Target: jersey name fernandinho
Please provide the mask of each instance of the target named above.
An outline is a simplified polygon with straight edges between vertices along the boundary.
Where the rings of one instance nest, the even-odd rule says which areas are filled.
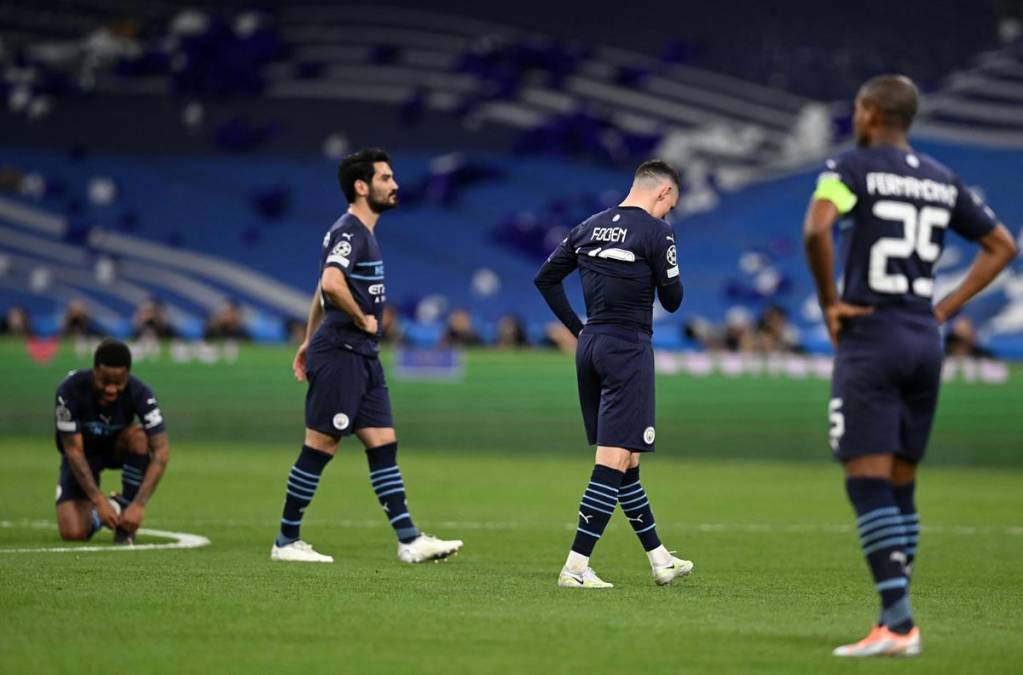
[[[994,213],[948,169],[928,156],[892,145],[855,149],[827,161],[825,171],[819,175],[814,198],[830,200],[843,216],[841,257],[843,264],[842,299],[847,303],[874,306],[901,306],[911,311],[931,312],[934,292],[934,266],[943,251],[946,229],[951,229],[968,240],[977,240],[991,231],[998,223]]]
[[[587,312],[586,326],[613,325],[652,333],[652,308],[657,287],[678,282],[679,272],[674,233],[669,224],[636,207],[615,207],[594,215],[573,229],[552,256],[574,261],[579,270]]]
[[[386,302],[386,291],[383,261],[377,241],[371,231],[353,214],[347,213],[339,218],[324,237],[321,255],[320,277],[326,267],[335,267],[343,273],[354,298],[363,313],[377,317],[378,326],[382,325],[383,309]],[[328,340],[336,346],[368,356],[376,356],[379,351],[379,336],[368,334],[357,327],[352,317],[340,308],[334,306],[326,295],[321,293],[321,302],[324,309],[324,318],[315,338]]]

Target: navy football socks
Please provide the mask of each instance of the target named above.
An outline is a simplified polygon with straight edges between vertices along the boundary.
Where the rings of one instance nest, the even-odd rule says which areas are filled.
[[[121,495],[126,502],[130,503],[136,496],[141,485],[146,471],[150,463],[150,456],[148,453],[140,455],[129,453],[125,458],[122,467],[122,488]],[[122,503],[122,508],[126,505]]]
[[[906,567],[906,577],[911,580],[912,573],[919,537],[919,520],[914,499],[915,483],[911,482],[904,485],[893,487],[894,498],[902,517],[902,523],[906,531],[907,544],[905,551],[907,560]]]
[[[618,496],[619,503],[638,537],[645,551],[649,552],[661,546],[661,542],[657,533],[654,517],[648,500],[640,481],[638,465],[626,471]]]
[[[366,453],[370,471],[371,485],[394,530],[400,543],[410,543],[420,535],[408,511],[405,487],[396,459],[398,444],[395,442],[373,448],[367,448]]]
[[[870,567],[882,605],[880,621],[894,632],[904,634],[910,631],[914,625],[912,618],[908,592],[908,580],[905,567],[906,559],[907,538],[902,515],[897,505],[890,480],[877,478],[847,478],[846,483],[847,493],[857,515],[856,521],[862,550]]]
[[[601,537],[613,513],[618,501],[619,490],[625,476],[623,472],[598,464],[593,469],[590,481],[582,497],[579,509],[579,520],[576,534],[571,550],[586,557],[590,556],[596,543]]]
[[[274,543],[278,546],[286,546],[300,538],[300,529],[304,513],[313,498],[323,470],[332,458],[331,455],[304,445],[289,475],[283,512],[281,520],[281,530]]]

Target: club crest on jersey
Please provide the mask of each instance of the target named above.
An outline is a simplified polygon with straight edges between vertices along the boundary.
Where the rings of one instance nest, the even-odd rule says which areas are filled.
[[[350,424],[350,419],[346,414],[342,413],[337,413],[333,418],[332,422],[334,427],[339,430],[344,430],[348,428]]]
[[[646,444],[649,445],[653,444],[656,436],[654,427],[651,426],[646,428],[643,434],[643,439]]]

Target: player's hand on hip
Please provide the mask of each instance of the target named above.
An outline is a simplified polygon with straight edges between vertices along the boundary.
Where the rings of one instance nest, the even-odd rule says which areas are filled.
[[[97,514],[104,525],[112,530],[116,528],[120,525],[121,521],[117,513],[106,497],[100,497],[94,504]]]
[[[131,502],[124,510],[120,519],[120,525],[121,529],[134,533],[141,525],[144,515],[144,507],[137,502]]]
[[[359,328],[369,334],[376,335],[378,331],[378,323],[376,317],[373,315],[365,315],[359,324]]]
[[[308,342],[303,342],[299,347],[293,360],[292,366],[295,378],[300,382],[306,380],[306,355],[308,348]]]
[[[874,311],[874,307],[854,305],[849,304],[839,301],[825,308],[824,315],[829,335],[831,339],[833,346],[837,348],[839,337],[846,319],[858,317],[870,314]]]

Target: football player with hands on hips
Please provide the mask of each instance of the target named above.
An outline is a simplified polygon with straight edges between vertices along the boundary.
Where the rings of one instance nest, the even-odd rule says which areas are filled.
[[[846,492],[854,510],[860,545],[880,599],[880,614],[864,640],[834,649],[835,656],[916,655],[921,652],[921,635],[910,606],[910,589],[920,530],[914,497],[917,468],[924,455],[937,406],[943,356],[939,326],[996,278],[1018,253],[1013,238],[991,210],[951,170],[909,146],[907,135],[917,108],[917,88],[907,77],[883,74],[864,83],[856,97],[853,124],[858,147],[828,161],[810,201],[804,225],[805,248],[827,329],[836,352],[828,414],[832,452],[844,467]],[[980,246],[979,253],[958,285],[934,304],[934,268],[942,250],[948,229]],[[838,221],[843,242],[841,292],[837,290],[832,226]]]
[[[407,506],[405,484],[397,462],[398,443],[394,428],[389,391],[379,356],[380,331],[386,293],[383,258],[374,233],[381,214],[397,206],[398,187],[388,154],[378,149],[366,149],[342,159],[337,178],[350,207],[324,236],[319,269],[320,280],[310,306],[306,337],[296,354],[292,366],[296,379],[308,382],[305,406],[305,431],[303,447],[288,476],[280,530],[271,549],[271,560],[294,562],[334,562],[331,556],[319,553],[299,537],[303,517],[314,496],[324,469],[336,453],[342,437],[354,434],[365,448],[371,485],[398,540],[398,559],[411,563],[443,559],[457,552],[464,543],[459,540],[442,540],[418,531]]]

